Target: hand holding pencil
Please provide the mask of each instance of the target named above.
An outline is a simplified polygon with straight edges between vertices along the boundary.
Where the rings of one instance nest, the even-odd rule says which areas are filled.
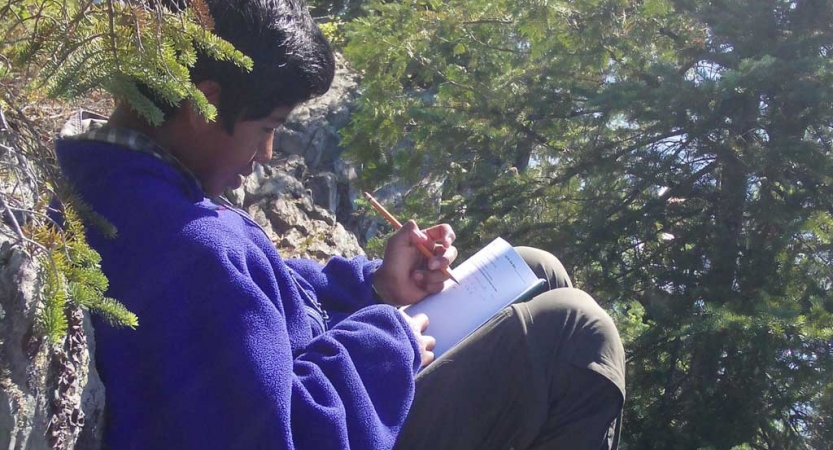
[[[385,301],[400,306],[418,302],[427,295],[441,291],[445,281],[449,278],[458,283],[450,270],[450,265],[457,256],[457,250],[453,246],[454,234],[450,226],[443,224],[420,230],[412,220],[403,225],[368,193],[364,193],[366,197],[374,208],[390,223],[398,230],[388,241],[382,265],[374,278],[374,286]]]

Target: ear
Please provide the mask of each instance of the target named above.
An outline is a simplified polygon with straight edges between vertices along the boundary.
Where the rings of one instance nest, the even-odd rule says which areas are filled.
[[[219,103],[219,99],[221,90],[221,87],[219,83],[213,80],[204,80],[196,84],[196,86],[206,97],[210,103],[216,107]]]
[[[196,87],[204,94],[209,103],[218,108],[219,103],[221,88],[220,84],[212,80],[203,80],[203,81],[196,83]],[[188,116],[188,120],[191,125],[197,129],[214,124],[217,122],[208,122],[199,112],[190,101],[187,101],[184,110]]]

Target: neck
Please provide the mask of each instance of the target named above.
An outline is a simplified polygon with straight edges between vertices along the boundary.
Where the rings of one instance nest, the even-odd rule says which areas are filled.
[[[108,120],[108,124],[115,127],[128,129],[139,132],[146,135],[152,139],[161,147],[168,151],[175,157],[181,160],[190,160],[187,155],[183,155],[183,147],[180,143],[176,133],[171,132],[177,128],[173,122],[177,120],[177,116],[168,118],[159,126],[154,126],[148,122],[134,111],[127,105],[120,103],[115,109]]]
[[[108,120],[108,124],[115,127],[130,129],[147,135],[158,141],[161,127],[154,127],[132,110],[126,104],[118,104]]]
[[[173,156],[204,184],[203,175],[206,171],[205,162],[211,160],[211,156],[201,150],[205,147],[200,144],[201,134],[200,130],[193,124],[188,112],[184,112],[180,109],[159,126],[153,126],[140,116],[127,105],[119,104],[109,118],[108,124],[115,127],[124,128],[145,134]],[[186,103],[180,108],[191,108]]]

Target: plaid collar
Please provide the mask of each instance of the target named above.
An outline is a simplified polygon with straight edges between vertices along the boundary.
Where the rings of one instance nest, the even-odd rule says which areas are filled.
[[[82,127],[86,129],[83,133],[70,136],[64,136],[65,139],[98,141],[120,146],[135,151],[150,154],[176,168],[195,182],[199,189],[204,192],[203,186],[193,172],[167,150],[147,135],[131,129],[115,127],[108,125],[106,120],[96,119],[85,119]]]

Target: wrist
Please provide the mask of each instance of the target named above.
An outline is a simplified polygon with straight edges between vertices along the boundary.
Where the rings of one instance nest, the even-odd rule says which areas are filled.
[[[375,303],[380,304],[386,304],[384,299],[379,292],[376,286],[376,273],[375,271],[371,280],[372,298]]]
[[[373,301],[379,304],[385,305],[389,303],[385,300],[384,289],[380,288],[380,284],[379,280],[382,272],[382,268],[380,267],[373,271],[373,275],[370,279],[370,285],[371,293],[373,296]]]
[[[382,266],[381,266],[372,274],[371,283],[373,298],[377,303],[397,306],[394,300],[394,297],[388,287],[389,283],[386,282],[387,276]]]

